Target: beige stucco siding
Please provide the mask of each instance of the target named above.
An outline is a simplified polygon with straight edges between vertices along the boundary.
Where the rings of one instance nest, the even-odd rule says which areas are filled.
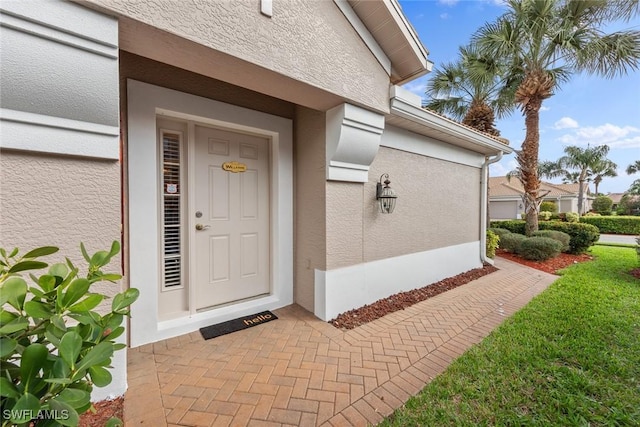
[[[245,88],[233,85],[176,67],[126,52],[121,50],[119,59],[120,71],[120,87],[122,118],[126,118],[126,79],[132,79],[223,102],[291,119],[294,117],[295,106],[288,102],[252,91]]]
[[[297,303],[311,311],[314,307],[314,269],[324,270],[326,265],[325,210],[325,113],[298,107],[296,111],[296,118],[294,122],[295,190],[295,254],[294,299]]]
[[[380,146],[378,154],[370,169],[369,182],[363,185],[327,182],[327,269],[331,269],[465,243],[479,241],[480,219],[480,169],[473,167]],[[391,187],[399,194],[395,211],[391,215],[378,213],[375,198],[376,183],[382,173],[390,173]]]
[[[87,271],[79,247],[81,241],[90,253],[109,249],[113,240],[120,240],[120,166],[118,162],[2,151],[0,155],[0,245],[6,248],[20,247],[22,253],[39,246],[51,245],[60,247],[60,252],[46,259],[55,262],[64,262],[65,255],[80,267],[82,273]],[[110,295],[120,292],[120,284],[97,283],[94,290]],[[121,272],[121,259],[119,254],[112,261],[106,271]]]
[[[169,0],[144,1],[104,0],[90,0],[94,7],[141,22],[149,26],[174,35],[278,74],[339,96],[381,111],[388,111],[388,98],[389,76],[376,59],[333,1],[313,1],[293,0],[273,3],[273,16],[269,18],[259,13],[259,1],[211,1],[203,0],[188,2]],[[242,72],[225,69],[226,64],[218,62],[218,70],[212,69],[210,76],[268,94],[269,86],[259,89],[266,79],[256,79],[256,73],[244,74],[246,82],[237,81]],[[152,41],[137,40],[131,29],[140,33],[146,30],[121,22],[121,43],[124,49],[150,49],[141,45]],[[165,50],[177,46],[180,40],[168,41]]]

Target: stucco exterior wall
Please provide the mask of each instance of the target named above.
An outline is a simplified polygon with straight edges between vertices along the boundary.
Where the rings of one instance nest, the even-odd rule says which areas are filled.
[[[39,246],[50,245],[61,247],[59,253],[47,258],[54,262],[64,262],[64,256],[68,257],[83,270],[86,265],[78,245],[83,242],[89,253],[109,249],[113,240],[120,240],[120,164],[113,161],[97,161],[79,158],[1,151],[0,156],[0,230],[2,247],[8,248],[19,247],[23,252]],[[111,296],[120,291],[120,286],[109,283],[96,283],[95,290]],[[121,273],[121,258],[117,255],[109,265],[109,271]]]
[[[295,254],[294,301],[308,310],[313,311],[314,303],[314,269],[324,270],[326,265],[325,184],[325,113],[312,110],[297,106],[294,124],[295,192]]]
[[[362,184],[327,182],[327,270],[346,266],[471,242],[479,241],[480,223],[480,169],[474,167],[381,146],[370,170],[368,183]],[[394,213],[389,215],[378,213],[375,199],[376,183],[382,173],[389,173],[392,187],[399,195]]]
[[[293,119],[296,107],[291,103],[211,78],[163,63],[129,53],[121,50],[119,59],[120,71],[120,93],[122,114],[123,120],[126,119],[126,79],[132,79],[227,103],[287,118]]]
[[[269,18],[259,13],[259,1],[208,1],[178,2],[171,0],[139,1],[108,0],[89,0],[94,6],[132,19],[266,69],[381,111],[388,111],[388,97],[389,77],[333,1],[311,1],[295,0],[273,3],[273,16]],[[226,81],[238,76],[214,76]]]

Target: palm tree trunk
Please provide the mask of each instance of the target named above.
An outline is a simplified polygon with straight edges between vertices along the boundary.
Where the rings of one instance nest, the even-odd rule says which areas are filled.
[[[538,175],[539,135],[539,111],[542,103],[542,99],[530,99],[525,108],[525,117],[526,133],[522,148],[517,157],[521,170],[521,178],[525,193],[525,205],[526,219],[525,232],[528,236],[538,230],[538,218],[539,202],[538,198],[540,183]]]
[[[583,214],[584,194],[584,189],[583,191],[585,179],[580,179],[579,182],[578,203],[578,213],[581,217]]]

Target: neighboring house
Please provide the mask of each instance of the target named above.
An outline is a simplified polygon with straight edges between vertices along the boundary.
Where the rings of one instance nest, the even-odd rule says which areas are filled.
[[[523,202],[524,188],[518,179],[514,177],[510,180],[504,177],[489,177],[489,215],[491,219],[519,219],[524,210]],[[542,194],[546,193],[543,200],[555,202],[558,207],[558,212],[578,212],[578,198],[579,184],[553,184],[545,181],[541,181],[540,190]],[[589,212],[594,198],[589,191],[588,184],[585,184],[583,213]]]
[[[124,273],[123,288],[136,287],[141,291],[129,324],[129,345],[134,347],[190,332],[207,325],[295,303],[325,320],[388,295],[425,285],[482,265],[485,239],[486,173],[489,163],[512,151],[500,141],[420,108],[420,98],[398,87],[430,71],[427,53],[395,0],[357,1],[158,1],[92,0],[81,2],[0,2],[2,30],[0,183],[2,246],[27,248],[56,244],[81,263],[78,246],[82,240],[90,250],[106,249],[114,238],[123,242],[123,255],[111,267]],[[378,212],[376,185],[385,173],[399,197],[393,214]],[[117,357],[113,385],[93,398],[122,394],[126,386],[125,352]],[[102,284],[98,291],[114,294],[121,286]]]
[[[612,211],[614,211],[615,212],[618,208],[622,200],[626,193],[610,193],[605,196],[609,197],[612,201]],[[634,201],[638,199],[638,195],[629,195],[629,201]]]
[[[605,196],[609,197],[612,201],[612,211],[616,211],[617,207],[618,208],[623,196],[626,194],[624,193],[610,193]]]

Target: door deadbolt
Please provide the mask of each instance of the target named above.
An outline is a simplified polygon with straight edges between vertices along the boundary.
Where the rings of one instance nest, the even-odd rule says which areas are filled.
[[[200,231],[205,230],[210,228],[210,226],[209,225],[197,224],[196,224],[195,228]]]
[[[196,211],[195,216],[197,218],[201,218],[202,216],[202,212],[200,211]]]

